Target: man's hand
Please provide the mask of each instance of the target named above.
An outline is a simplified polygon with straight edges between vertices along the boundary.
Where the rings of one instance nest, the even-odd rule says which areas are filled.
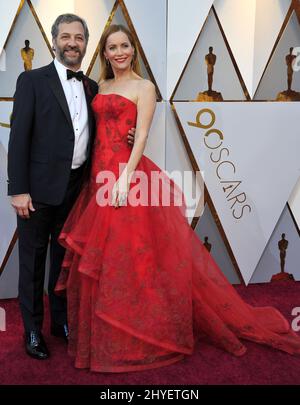
[[[22,194],[18,195],[12,196],[11,203],[17,214],[19,216],[24,219],[28,219],[30,218],[29,211],[35,211],[34,207],[33,207],[31,198],[29,194]]]
[[[135,136],[136,128],[131,128],[128,133],[128,144],[132,145],[134,144]]]

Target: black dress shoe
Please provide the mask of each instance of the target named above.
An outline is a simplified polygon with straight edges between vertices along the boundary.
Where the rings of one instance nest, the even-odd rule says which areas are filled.
[[[69,334],[69,332],[67,324],[62,325],[56,324],[52,324],[51,327],[51,335],[62,338],[66,341],[64,342],[68,342]]]
[[[41,333],[34,331],[29,331],[31,332],[25,334],[25,343],[26,353],[30,356],[36,359],[43,360],[48,358],[49,356],[49,352],[45,342]]]

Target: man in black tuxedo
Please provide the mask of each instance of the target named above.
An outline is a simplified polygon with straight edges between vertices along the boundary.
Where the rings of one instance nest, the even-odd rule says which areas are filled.
[[[25,329],[25,342],[26,352],[31,356],[38,359],[48,359],[49,352],[42,334],[43,314],[43,291],[45,271],[45,265],[48,243],[50,237],[50,267],[48,291],[49,295],[51,319],[51,334],[68,340],[66,299],[53,293],[60,271],[65,251],[57,240],[63,225],[80,191],[83,180],[87,176],[95,129],[93,114],[90,103],[98,91],[97,83],[85,76],[79,70],[86,51],[89,35],[88,28],[84,20],[72,13],[58,16],[52,28],[53,48],[57,57],[50,65],[22,73],[17,80],[8,154],[8,193],[12,198],[12,205],[16,211],[19,240],[19,257],[20,265],[19,288],[19,301]],[[128,134],[128,142],[133,143],[134,129]]]

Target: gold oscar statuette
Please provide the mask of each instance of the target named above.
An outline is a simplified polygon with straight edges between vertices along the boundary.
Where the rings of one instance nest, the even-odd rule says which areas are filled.
[[[208,86],[208,90],[203,92],[200,92],[197,97],[196,101],[206,102],[213,101],[223,101],[223,98],[221,93],[213,90],[212,87],[213,84],[214,68],[215,65],[217,60],[217,56],[213,53],[213,48],[211,45],[209,48],[209,52],[205,57],[205,62],[207,66]]]
[[[294,65],[296,59],[296,55],[293,55],[293,47],[291,47],[288,55],[286,55],[285,62],[286,60],[287,70],[287,90],[280,92],[277,96],[276,101],[300,101],[300,92],[299,92],[292,90],[293,74],[294,76],[293,63]]]
[[[205,236],[203,245],[205,246],[205,247],[208,251],[209,252],[211,251],[211,247],[212,247],[211,243],[209,243],[208,238],[209,237]]]
[[[32,48],[30,48],[30,42],[29,40],[25,40],[25,47],[21,49],[21,55],[24,65],[24,69],[25,71],[32,70],[32,61],[34,57],[34,49]]]
[[[289,241],[285,239],[286,234],[285,236],[284,232],[282,235],[282,239],[278,241],[278,247],[280,254],[280,262],[281,272],[277,274],[273,275],[271,281],[272,281],[293,280],[295,280],[294,279],[293,275],[286,272],[285,271],[285,267],[286,253],[288,246]]]

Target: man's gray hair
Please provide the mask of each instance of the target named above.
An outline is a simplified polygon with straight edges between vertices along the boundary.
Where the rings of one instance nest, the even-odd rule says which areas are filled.
[[[59,25],[63,23],[81,22],[79,23],[81,23],[84,29],[84,33],[86,41],[87,43],[89,39],[89,32],[87,24],[85,20],[78,16],[74,14],[63,14],[59,16],[58,16],[53,25],[51,30],[52,38],[55,39],[57,38],[59,31]]]

